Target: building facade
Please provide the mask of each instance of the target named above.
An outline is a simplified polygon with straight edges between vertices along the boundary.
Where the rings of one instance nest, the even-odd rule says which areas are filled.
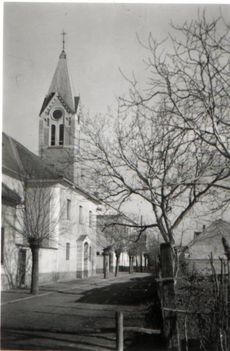
[[[225,260],[230,259],[230,223],[221,219],[217,219],[208,226],[204,228],[202,232],[195,232],[195,236],[193,241],[189,244],[185,255],[187,267],[191,273],[192,272],[202,274],[213,274],[210,260],[212,257],[213,266],[217,274],[219,274],[221,269],[220,260]],[[229,258],[227,255],[227,247],[229,251]]]
[[[77,162],[80,144],[80,118],[79,97],[73,97],[68,70],[64,43],[50,87],[42,105],[39,117],[39,157],[11,137],[3,133],[2,184],[2,258],[1,262],[2,272],[2,289],[17,286],[29,286],[31,277],[31,254],[28,234],[26,230],[29,221],[25,222],[25,214],[29,212],[32,223],[39,218],[40,232],[45,232],[39,251],[39,276],[40,284],[55,280],[61,280],[87,277],[96,273],[96,218],[99,201],[79,186],[80,172]],[[28,201],[29,197],[34,199],[29,209]],[[41,227],[41,217],[44,222]]]

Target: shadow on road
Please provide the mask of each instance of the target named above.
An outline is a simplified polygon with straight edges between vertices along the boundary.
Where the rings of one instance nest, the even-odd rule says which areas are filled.
[[[102,328],[104,329],[97,332],[92,332],[80,331],[77,333],[57,333],[57,331],[51,332],[52,331],[37,330],[35,331],[19,329],[10,330],[4,329],[2,335],[2,339],[4,340],[1,345],[1,350],[5,350],[14,349],[14,339],[18,339],[17,340],[18,349],[33,350],[94,350],[115,350],[115,345],[114,330],[111,330],[111,328]]]
[[[117,305],[142,305],[152,301],[157,298],[156,285],[152,276],[147,277],[139,278],[134,278],[127,282],[114,283],[108,286],[100,288],[95,288],[88,291],[83,292],[83,296],[75,302],[82,303],[89,303]]]

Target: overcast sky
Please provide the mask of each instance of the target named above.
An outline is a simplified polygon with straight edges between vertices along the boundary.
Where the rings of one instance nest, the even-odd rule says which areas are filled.
[[[61,48],[61,33],[63,29],[67,32],[66,41],[66,49],[69,69],[71,76],[75,94],[80,94],[82,106],[89,111],[91,115],[105,112],[108,106],[115,107],[115,98],[127,90],[127,84],[122,77],[119,71],[119,67],[128,75],[135,71],[138,78],[142,77],[145,68],[143,61],[146,54],[136,39],[136,32],[142,39],[146,39],[150,30],[156,39],[164,39],[170,31],[170,21],[181,23],[196,17],[198,9],[204,7],[197,5],[154,5],[126,4],[114,5],[110,4],[44,3],[4,3],[4,41],[3,62],[4,66],[3,105],[3,130],[36,153],[38,149],[38,117],[42,102],[47,92],[56,67]],[[230,20],[230,5],[205,5],[207,16],[217,17],[222,12],[227,22]]]

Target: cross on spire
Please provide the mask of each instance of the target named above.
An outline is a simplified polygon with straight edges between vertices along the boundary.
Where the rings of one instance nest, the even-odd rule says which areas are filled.
[[[66,31],[65,33],[64,31],[64,29],[61,34],[63,38],[62,37],[63,51],[65,50],[65,35],[67,35]]]

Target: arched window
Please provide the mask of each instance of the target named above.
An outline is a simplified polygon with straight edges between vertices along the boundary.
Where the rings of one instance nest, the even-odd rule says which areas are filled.
[[[56,126],[52,124],[51,127],[51,146],[54,146],[55,144],[55,138],[56,130]]]
[[[60,124],[59,129],[59,145],[63,145],[64,143],[64,125],[62,124]]]
[[[89,227],[92,227],[92,211],[89,211]]]
[[[82,224],[83,224],[83,208],[80,204],[79,209],[79,223]]]

